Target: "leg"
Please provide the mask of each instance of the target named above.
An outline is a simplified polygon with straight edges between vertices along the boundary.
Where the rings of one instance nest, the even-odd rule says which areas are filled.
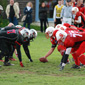
[[[31,57],[28,47],[28,43],[24,43],[23,46],[25,52],[31,63],[32,62],[34,61],[32,60]]]
[[[16,17],[13,18],[13,23],[14,25],[18,25],[18,21]]]
[[[43,20],[41,18],[40,22],[41,26],[40,24],[41,30],[42,33],[43,31]]]
[[[23,63],[22,62],[21,52],[20,49],[20,45],[16,44],[17,54],[18,52],[18,57],[20,62],[20,66],[23,67],[24,67]]]
[[[46,29],[47,28],[46,24],[46,20],[44,20],[44,33]]]
[[[28,23],[28,29],[30,29],[30,23]]]
[[[79,68],[79,67],[81,63],[84,64],[85,64],[85,56],[83,54],[85,51],[85,42],[81,42],[83,43],[77,45],[73,48],[72,49],[72,55],[74,59],[75,64],[76,65],[71,68]]]
[[[85,56],[83,54],[85,51],[85,41],[81,43],[78,49],[75,53],[75,56],[77,60],[79,59],[81,63],[85,65],[84,61],[85,63]]]
[[[60,70],[60,71],[64,69],[64,67],[66,64],[70,53],[72,48],[68,47],[70,48],[67,48],[65,54],[64,52],[62,64]]]
[[[26,27],[26,22],[24,22],[23,25],[23,27]]]
[[[10,53],[9,60],[15,61],[16,59],[13,58],[13,54],[15,49],[14,46],[12,50]]]
[[[12,17],[11,19],[9,16],[9,22],[13,23]]]

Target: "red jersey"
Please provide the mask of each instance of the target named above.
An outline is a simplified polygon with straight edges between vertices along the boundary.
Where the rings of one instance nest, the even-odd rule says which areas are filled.
[[[65,38],[64,43],[62,40],[58,41],[58,44],[63,44],[66,48],[70,47],[74,47],[76,43],[78,43],[84,41],[85,41],[85,32],[81,32],[69,30],[64,31],[67,33],[67,37]]]
[[[76,13],[75,20],[78,20],[78,17],[81,16],[81,24],[84,25],[85,23],[85,15],[81,12],[80,11]]]
[[[85,7],[82,8],[82,12],[85,16]]]
[[[85,32],[72,31],[66,31],[67,35],[68,34],[64,42],[64,46],[67,47],[73,47],[76,43],[80,42],[85,41]]]
[[[50,40],[52,44],[53,45],[57,45],[57,41],[55,36],[57,31],[59,30],[55,30],[53,33],[53,38],[50,38]]]

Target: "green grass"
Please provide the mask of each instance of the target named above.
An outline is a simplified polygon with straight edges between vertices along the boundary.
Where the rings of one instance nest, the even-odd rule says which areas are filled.
[[[57,47],[55,50],[52,55],[49,56],[48,59],[49,62],[45,63],[41,63],[39,60],[39,58],[44,56],[49,50],[51,48],[51,44],[49,39],[46,39],[45,35],[43,34],[45,33],[42,33],[38,32],[38,37],[32,42],[31,42],[29,47],[32,58],[34,62],[33,63],[29,62],[29,61],[26,56],[23,50],[23,47],[22,49],[22,53],[23,63],[25,67],[24,68],[20,67],[19,62],[14,53],[14,59],[15,57],[17,61],[11,61],[9,62],[16,64],[13,66],[6,66],[8,67],[2,66],[0,69],[0,85],[84,85],[85,83],[85,68],[83,67],[80,69],[72,69],[70,68],[74,62],[71,60],[72,58],[71,54],[69,58],[71,63],[68,65],[66,65],[64,70],[63,71],[59,71],[59,67],[58,66],[60,62],[61,56],[59,52],[57,51]],[[1,63],[0,61],[0,65],[3,65],[2,61]]]
[[[34,25],[30,25],[30,28],[33,29],[40,31],[38,30],[40,30],[40,26]]]

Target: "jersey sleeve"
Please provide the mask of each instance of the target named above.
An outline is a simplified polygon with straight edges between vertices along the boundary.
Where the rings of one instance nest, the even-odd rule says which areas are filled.
[[[57,41],[52,39],[50,39],[50,40],[52,44],[51,48],[55,48],[57,45]]]

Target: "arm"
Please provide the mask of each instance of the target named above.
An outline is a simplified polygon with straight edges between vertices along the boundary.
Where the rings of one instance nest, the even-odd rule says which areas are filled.
[[[26,7],[24,10],[25,15],[26,14],[32,13],[32,8],[29,10],[28,11]]]
[[[74,22],[79,23],[81,23],[81,16],[79,16],[77,21],[76,19]]]
[[[55,48],[55,46],[53,49],[52,47],[44,57],[46,58],[52,54]]]
[[[21,52],[20,47],[20,45],[16,44],[16,46],[18,57],[19,61],[22,62]]]
[[[55,6],[53,16],[54,22],[57,22],[55,21],[56,19],[56,8]]]
[[[19,6],[15,5],[16,8],[15,17],[19,18],[19,14],[20,12]]]
[[[11,6],[7,5],[6,10],[6,14],[8,19],[9,17],[9,7]]]
[[[32,62],[34,61],[31,59],[30,51],[29,53],[28,45],[29,43],[28,42],[25,42],[24,41],[23,46],[25,53],[29,59],[31,63]]]
[[[64,6],[61,11],[61,20],[63,18],[64,12]]]

